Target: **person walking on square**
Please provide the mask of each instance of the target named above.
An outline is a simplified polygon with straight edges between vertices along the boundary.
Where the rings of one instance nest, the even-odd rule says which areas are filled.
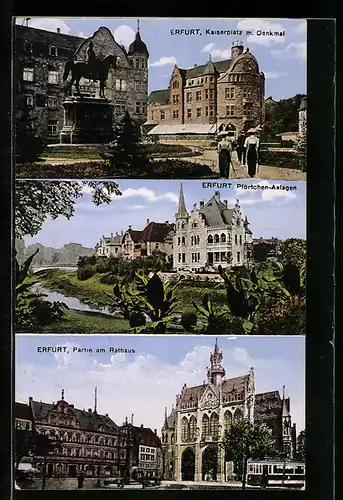
[[[246,161],[248,169],[248,173],[250,177],[254,177],[256,175],[256,171],[258,162],[259,138],[256,135],[256,129],[249,129],[248,133],[248,137],[245,139],[244,146],[246,149]]]
[[[220,175],[221,178],[229,178],[230,171],[231,155],[232,147],[230,142],[227,136],[227,132],[220,132],[219,136],[222,137],[221,138],[218,144],[219,165]]]
[[[81,473],[78,477],[78,489],[82,489],[83,488],[84,478],[84,474]]]
[[[244,165],[245,163],[245,145],[244,147],[246,137],[243,131],[241,131],[237,139],[237,152],[238,160],[241,165]]]

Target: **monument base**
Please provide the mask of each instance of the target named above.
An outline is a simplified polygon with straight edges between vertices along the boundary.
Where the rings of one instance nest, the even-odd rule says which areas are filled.
[[[60,144],[104,144],[113,141],[113,107],[106,98],[98,98],[74,96],[70,96],[63,102],[64,112],[64,125],[60,133]]]

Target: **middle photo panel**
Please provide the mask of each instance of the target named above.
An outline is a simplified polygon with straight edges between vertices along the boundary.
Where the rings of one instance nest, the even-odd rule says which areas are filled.
[[[306,183],[285,181],[229,181],[225,182],[156,180],[76,181],[26,181],[16,181],[15,206],[16,255],[17,264],[16,331],[22,333],[92,333],[205,334],[298,335],[305,334],[306,312]]]

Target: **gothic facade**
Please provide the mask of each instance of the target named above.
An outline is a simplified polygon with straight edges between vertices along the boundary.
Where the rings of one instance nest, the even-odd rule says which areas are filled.
[[[149,95],[148,106],[148,119],[145,125],[151,135],[197,134],[204,135],[216,134],[220,130],[227,130],[231,136],[236,136],[241,131],[246,131],[263,123],[264,119],[264,104],[265,82],[264,72],[260,72],[258,61],[248,48],[244,49],[243,43],[238,41],[232,44],[230,59],[214,62],[210,59],[206,64],[187,69],[181,69],[175,64],[168,89],[154,91]]]
[[[67,93],[67,88],[63,78],[65,63],[69,60],[86,60],[86,50],[90,41],[94,42],[94,51],[97,57],[101,58],[109,54],[119,57],[116,70],[111,67],[106,85],[105,95],[113,107],[114,123],[123,117],[126,109],[139,124],[145,123],[147,116],[148,84],[148,65],[149,53],[138,29],[134,40],[127,49],[116,42],[110,30],[105,27],[101,27],[88,39],[56,32],[16,25],[14,35],[15,39],[14,72],[13,86],[14,92],[14,103],[17,119],[25,112],[35,119],[35,127],[39,136],[44,138],[50,143],[59,143],[59,137],[64,121],[64,109],[62,105]],[[81,79],[80,86],[82,93],[87,96],[94,97],[99,97],[99,82],[94,83],[87,79]]]
[[[198,208],[195,203],[190,213],[187,211],[184,197],[183,188],[181,183],[178,210],[175,219],[175,231],[173,247],[173,255],[174,269],[179,270],[200,271],[206,268],[215,269],[220,265],[224,267],[246,265],[252,262],[252,235],[247,217],[244,218],[238,199],[234,207],[230,208],[226,200],[221,201],[220,192],[216,192],[207,202],[201,201]]]
[[[262,422],[269,428],[274,440],[274,451],[287,451],[291,458],[295,448],[295,423],[292,427],[290,412],[290,400],[283,395],[282,400],[278,391],[268,393],[256,394],[255,387],[254,368],[250,369],[249,373],[232,379],[225,379],[225,370],[222,364],[223,358],[216,341],[214,349],[210,357],[210,366],[207,370],[207,381],[196,387],[187,387],[185,383],[180,394],[176,396],[176,404],[169,415],[165,412],[165,420],[162,429],[162,446],[164,469],[164,478],[168,480],[185,481],[202,481],[210,479],[220,482],[232,480],[233,465],[223,448],[219,445],[225,430],[230,428],[233,423],[243,419],[247,419],[252,422]]]

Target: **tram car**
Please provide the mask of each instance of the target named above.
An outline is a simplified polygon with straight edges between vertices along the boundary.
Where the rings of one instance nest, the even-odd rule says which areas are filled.
[[[304,489],[305,485],[305,464],[302,462],[286,462],[279,460],[249,460],[247,468],[247,484],[252,486],[269,487],[284,487]]]

